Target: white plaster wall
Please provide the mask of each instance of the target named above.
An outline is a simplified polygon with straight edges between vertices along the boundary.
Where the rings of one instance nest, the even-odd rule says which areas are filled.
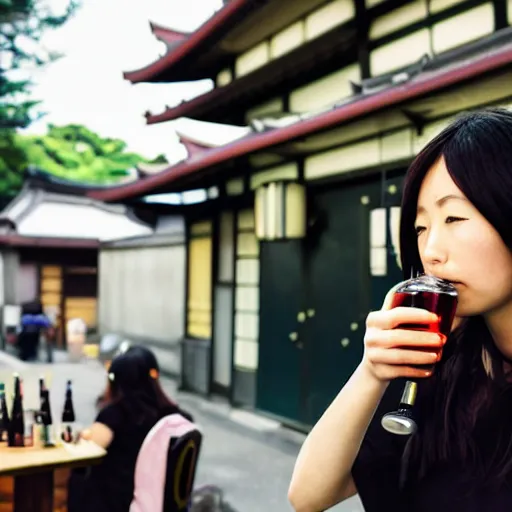
[[[180,368],[178,342],[183,338],[185,281],[185,246],[181,244],[172,246],[131,248],[127,249],[104,249],[99,252],[99,330],[101,334],[110,333],[120,333],[138,340],[147,340],[148,344],[157,341],[160,365],[177,374]],[[164,350],[167,345],[171,351]]]

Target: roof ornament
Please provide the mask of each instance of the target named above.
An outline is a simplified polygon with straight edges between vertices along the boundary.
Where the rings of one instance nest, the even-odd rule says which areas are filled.
[[[304,115],[292,113],[285,113],[287,114],[277,117],[273,117],[255,118],[250,121],[250,126],[254,132],[260,133],[267,131],[285,127],[296,123],[306,118],[306,116]]]
[[[412,64],[403,67],[390,73],[362,80],[360,83],[350,81],[352,89],[352,94],[356,96],[363,95],[373,94],[380,91],[409,81],[424,71],[428,64],[432,61],[432,57],[428,54],[423,54],[420,59]]]
[[[156,23],[150,21],[150,28],[155,37],[165,44],[168,50],[171,50],[190,37],[190,33],[188,33],[172,29]]]

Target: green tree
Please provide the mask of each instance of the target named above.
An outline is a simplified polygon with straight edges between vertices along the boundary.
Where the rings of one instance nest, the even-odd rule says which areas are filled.
[[[72,124],[64,126],[49,125],[47,134],[41,136],[14,134],[12,147],[24,154],[27,163],[18,170],[23,171],[27,165],[31,165],[61,178],[92,184],[110,184],[118,182],[129,176],[140,162],[149,162],[147,159],[135,153],[126,151],[126,143],[122,140],[102,137],[82,125]],[[0,194],[11,194],[17,192],[21,183],[11,181],[8,186],[0,186]],[[160,155],[150,163],[165,162],[165,157]],[[3,165],[10,171],[8,162],[4,161]],[[0,155],[0,170],[2,166],[2,155]]]
[[[147,160],[139,155],[126,151],[126,145],[122,140],[103,138],[79,124],[60,127],[50,125],[45,136],[32,136],[19,134],[16,129],[26,127],[38,117],[33,114],[35,106],[40,103],[30,97],[30,80],[18,78],[28,76],[29,67],[39,67],[55,60],[61,56],[43,48],[40,43],[44,31],[60,27],[76,12],[79,0],[69,0],[65,11],[60,15],[53,14],[47,0],[0,0],[0,195],[3,202],[18,193],[23,181],[23,173],[29,164],[62,178],[91,183],[111,183],[125,178],[138,163]],[[162,163],[166,160],[161,154],[154,162]]]
[[[16,145],[17,140],[16,129],[28,126],[35,118],[32,113],[33,109],[39,102],[29,98],[31,82],[28,78],[22,79],[14,77],[13,73],[28,77],[30,67],[38,67],[58,59],[59,55],[46,50],[40,44],[40,39],[46,30],[56,28],[65,23],[75,12],[78,6],[76,0],[70,0],[64,13],[55,16],[46,0],[0,0],[0,195],[11,194],[18,190],[22,182],[20,171],[24,169],[28,163],[24,150]]]
[[[28,126],[32,120],[31,111],[39,102],[24,98],[29,91],[31,85],[29,80],[12,79],[12,71],[26,69],[31,66],[41,66],[53,61],[62,56],[45,49],[40,45],[40,39],[46,30],[60,27],[75,13],[78,7],[76,0],[70,0],[64,13],[60,15],[53,14],[48,2],[44,0],[0,0],[0,129],[4,130]]]
[[[0,207],[5,204],[5,200],[13,197],[21,187],[23,182],[23,178],[20,169],[27,165],[26,160],[26,156],[22,149],[17,146],[16,141],[17,136],[14,130],[0,129]]]

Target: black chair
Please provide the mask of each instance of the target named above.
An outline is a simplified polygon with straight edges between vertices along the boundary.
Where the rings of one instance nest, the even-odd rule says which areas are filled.
[[[164,495],[164,508],[163,512],[186,512],[189,510],[190,500],[195,479],[197,464],[199,457],[202,441],[202,434],[197,430],[193,430],[178,438],[172,438],[169,444],[166,473]]]

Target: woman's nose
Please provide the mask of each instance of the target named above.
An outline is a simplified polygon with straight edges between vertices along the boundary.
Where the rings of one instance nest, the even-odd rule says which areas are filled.
[[[446,263],[448,256],[448,251],[446,246],[446,242],[440,233],[433,231],[431,231],[426,238],[422,253],[422,259],[425,265],[437,265]]]

